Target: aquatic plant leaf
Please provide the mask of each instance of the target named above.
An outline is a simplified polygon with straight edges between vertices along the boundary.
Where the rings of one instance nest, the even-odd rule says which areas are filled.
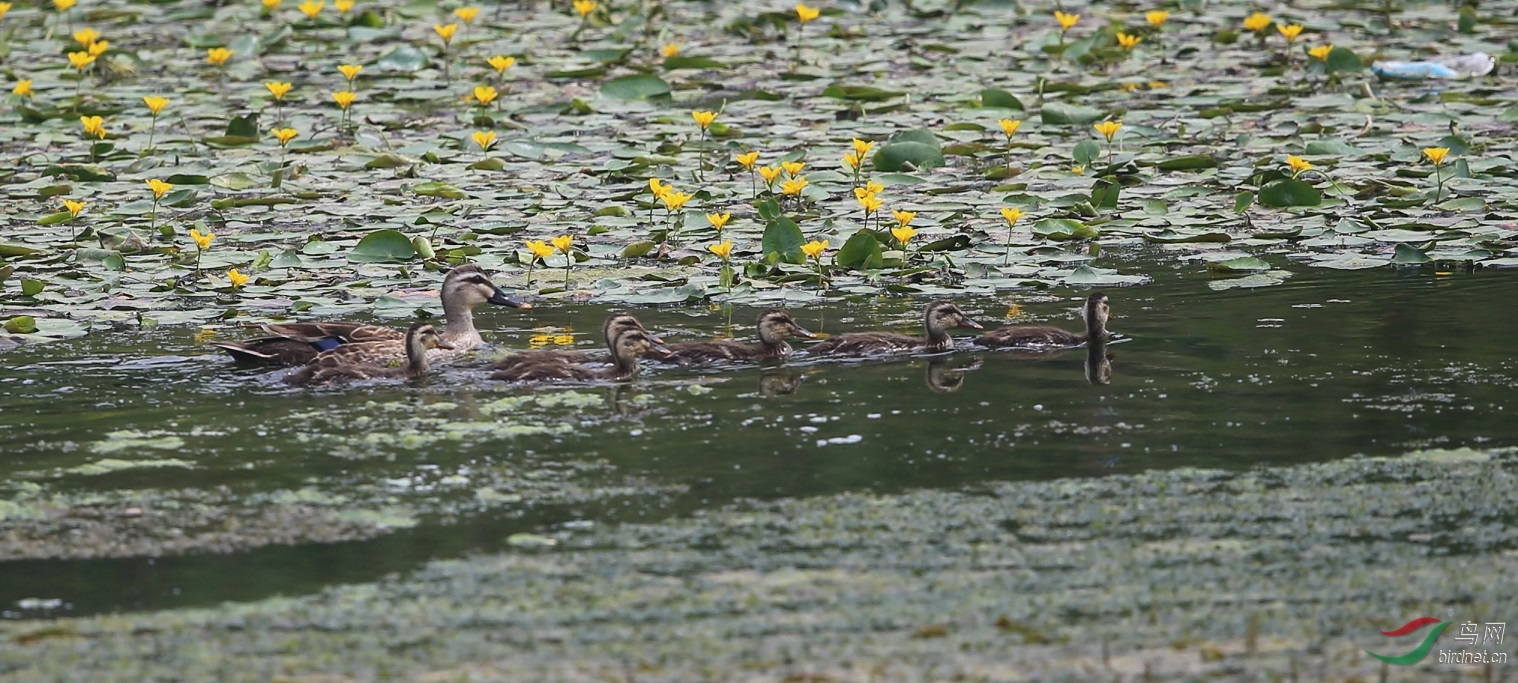
[[[1318,206],[1322,201],[1322,194],[1315,188],[1303,180],[1287,178],[1270,182],[1261,188],[1258,198],[1261,204],[1276,208]]]
[[[411,260],[417,255],[412,240],[399,231],[391,229],[382,229],[369,234],[359,241],[347,255],[348,260],[360,262],[386,262]]]
[[[873,157],[873,162],[876,169],[881,171],[892,172],[907,170],[921,170],[939,167],[945,164],[944,154],[938,147],[914,141],[891,142],[878,148]]]
[[[774,259],[795,264],[803,264],[806,259],[801,247],[806,241],[804,236],[797,223],[789,218],[782,216],[768,223],[763,234],[761,249],[766,260]]]
[[[667,98],[671,92],[671,85],[659,77],[645,74],[632,75],[619,77],[606,82],[601,88],[600,93],[605,96],[618,99],[638,100],[644,99]]]
[[[1395,246],[1392,262],[1401,265],[1413,265],[1429,263],[1434,260],[1421,250],[1409,244],[1399,242]]]
[[[835,262],[842,267],[856,270],[877,269],[883,267],[883,255],[880,240],[876,233],[870,230],[857,230],[844,244],[835,255]]]

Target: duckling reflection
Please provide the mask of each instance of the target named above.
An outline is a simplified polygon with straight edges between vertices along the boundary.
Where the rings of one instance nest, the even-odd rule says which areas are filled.
[[[966,373],[980,369],[983,365],[983,361],[979,358],[975,358],[970,363],[958,365],[952,365],[948,359],[940,359],[931,361],[926,365],[925,380],[929,389],[936,393],[949,393],[957,391],[962,387]]]
[[[1088,344],[1085,365],[1085,375],[1090,384],[1099,386],[1110,384],[1113,370],[1111,361],[1115,357],[1107,352],[1107,345],[1105,341],[1098,340]]]
[[[795,393],[805,379],[805,373],[789,368],[781,368],[774,371],[761,374],[759,381],[759,390],[762,395],[768,397],[787,395]]]
[[[925,338],[893,332],[859,332],[838,334],[807,347],[807,353],[815,355],[869,355],[915,351],[939,352],[949,350],[953,345],[953,339],[947,331],[955,327],[981,329],[982,325],[970,319],[953,303],[941,300],[930,303],[924,311]]]

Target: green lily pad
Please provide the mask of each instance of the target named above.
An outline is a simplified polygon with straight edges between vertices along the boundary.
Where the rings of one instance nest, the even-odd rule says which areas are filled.
[[[616,78],[606,82],[602,87],[600,91],[602,95],[613,98],[635,100],[643,99],[666,98],[671,94],[671,85],[659,77],[645,74],[638,74]]]
[[[407,261],[415,258],[416,252],[412,240],[398,230],[384,229],[366,235],[348,254],[349,261],[366,262],[388,262]]]
[[[841,267],[857,270],[872,269],[878,269],[883,267],[883,254],[879,237],[872,230],[859,230],[849,237],[836,254],[835,261]]]

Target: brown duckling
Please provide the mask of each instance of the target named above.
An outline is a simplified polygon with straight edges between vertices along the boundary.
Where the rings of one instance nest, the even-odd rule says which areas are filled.
[[[1108,337],[1106,326],[1110,313],[1107,294],[1095,292],[1088,297],[1083,307],[1083,315],[1087,331],[1079,333],[1052,326],[1009,326],[990,331],[976,338],[973,343],[990,348],[1042,347],[1072,347],[1082,345],[1093,339],[1105,341]]]
[[[299,323],[267,324],[260,327],[268,336],[234,342],[218,342],[213,345],[226,351],[236,360],[262,365],[291,366],[311,363],[320,354],[347,344],[389,342],[388,352],[396,361],[404,358],[406,332],[383,326],[350,322]],[[444,311],[445,327],[440,337],[451,345],[430,353],[433,361],[446,360],[475,348],[483,342],[473,323],[472,308],[485,303],[527,309],[533,306],[509,296],[491,281],[477,265],[467,264],[453,268],[445,277],[439,292]]]
[[[574,364],[593,363],[611,363],[611,358],[606,351],[599,350],[557,349],[537,349],[509,355],[486,366],[489,370],[510,372],[522,364],[542,364],[550,361]],[[646,331],[635,317],[625,314],[616,314],[608,317],[603,324],[603,341],[609,349],[614,346],[613,339],[624,330],[635,330]]]
[[[924,322],[926,338],[891,332],[859,332],[834,335],[806,348],[809,354],[864,355],[922,350],[932,352],[944,351],[952,348],[953,342],[948,330],[955,327],[982,329],[982,325],[970,319],[953,303],[941,300],[930,303],[925,309]]]
[[[450,350],[454,347],[430,323],[416,323],[407,330],[404,342],[406,357],[405,365],[398,365],[388,353],[387,342],[362,342],[346,344],[332,351],[321,354],[312,362],[286,377],[285,382],[294,385],[322,385],[362,379],[397,378],[417,379],[428,374],[430,370],[428,351],[432,349]]]
[[[624,381],[635,377],[640,371],[639,357],[650,352],[661,353],[669,352],[661,340],[638,325],[637,327],[622,327],[616,330],[609,344],[613,361],[612,367],[595,367],[570,361],[561,356],[546,354],[541,357],[515,361],[507,367],[500,368],[491,375],[491,379],[518,382],[547,381],[590,381],[601,380]],[[607,329],[612,330],[614,326],[608,324]]]
[[[670,353],[657,360],[685,365],[705,363],[752,360],[771,358],[783,358],[793,351],[786,338],[793,336],[813,338],[814,334],[802,327],[785,311],[774,309],[763,312],[757,319],[756,328],[760,344],[747,344],[731,340],[678,342],[669,345]]]

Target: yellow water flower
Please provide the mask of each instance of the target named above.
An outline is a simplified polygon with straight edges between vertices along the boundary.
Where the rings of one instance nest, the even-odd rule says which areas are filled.
[[[153,194],[155,199],[160,199],[174,188],[173,184],[157,179],[149,179],[146,182]]]
[[[307,0],[298,6],[298,10],[312,20],[316,19],[325,5],[324,0]]]
[[[908,226],[898,226],[890,230],[891,235],[904,247],[908,244],[911,239],[917,234],[916,230]]]
[[[298,131],[293,128],[276,128],[271,131],[272,135],[276,138],[281,146],[285,146],[298,135]]]
[[[272,11],[278,8],[281,4],[281,0],[260,0],[266,11]]]
[[[691,114],[692,118],[703,131],[708,128],[717,116],[717,112],[707,111],[693,111]]]
[[[20,97],[31,97],[33,92],[32,79],[20,79],[10,92]]]
[[[157,116],[170,102],[169,100],[160,96],[147,96],[142,99],[153,116]]]
[[[525,244],[535,258],[541,259],[545,259],[554,253],[554,248],[544,241],[538,240],[526,240]]]
[[[598,4],[595,0],[573,0],[573,6],[575,11],[583,18],[596,10]]]
[[[73,39],[81,45],[86,47],[95,42],[100,38],[100,34],[95,29],[88,27],[72,32]]]
[[[487,63],[500,75],[504,75],[504,72],[514,66],[516,62],[515,57],[499,55],[487,59]]]
[[[477,131],[471,134],[472,140],[480,147],[481,151],[487,151],[496,143],[496,133],[493,131]]]
[[[110,43],[106,40],[99,40],[89,44],[86,51],[92,56],[98,57],[109,50]]]
[[[1277,26],[1278,30],[1289,43],[1293,43],[1295,39],[1299,36],[1304,29],[1303,25],[1295,24],[1283,26]]]
[[[805,166],[805,162],[796,161],[794,162],[781,162],[781,166],[789,176],[796,177]]]
[[[8,2],[0,2],[0,20],[4,17],[12,7],[12,3]]]
[[[817,240],[803,244],[801,248],[804,254],[808,257],[814,259],[819,259],[821,255],[829,244],[828,240]]]
[[[1071,14],[1060,11],[1056,11],[1054,15],[1063,32],[1071,29],[1076,25],[1080,18],[1080,14]]]
[[[361,71],[363,67],[362,65],[348,64],[344,64],[337,67],[340,73],[351,83]]]
[[[752,171],[759,158],[760,153],[756,151],[752,151],[747,153],[736,155],[736,159],[744,168]]]
[[[1094,129],[1101,134],[1110,142],[1116,133],[1121,129],[1123,124],[1115,121],[1104,121],[1093,126]]]
[[[334,0],[334,8],[341,14],[345,14],[351,11],[355,5],[355,0]]]
[[[855,138],[850,141],[854,152],[862,159],[872,150],[875,143],[872,141],[866,141]]]
[[[91,135],[103,139],[106,135],[103,125],[103,118],[100,116],[81,116],[80,118],[83,130],[86,135]]]
[[[1021,209],[1014,207],[1005,207],[999,210],[1003,217],[1009,224],[1009,226],[1014,224],[1026,214]]]
[[[467,24],[471,24],[481,11],[479,7],[461,7],[453,11],[453,15]]]
[[[1169,12],[1164,10],[1150,10],[1144,15],[1147,23],[1157,28],[1162,26],[1168,20]]]
[[[668,211],[672,212],[681,210],[689,200],[693,198],[693,194],[684,193],[670,189],[659,196]]]
[[[794,8],[799,20],[803,25],[817,19],[820,15],[820,9],[803,4],[797,4]]]
[[[553,238],[550,241],[554,248],[563,253],[568,253],[572,247],[573,241],[573,236],[568,234],[564,234]]]
[[[652,194],[656,197],[661,197],[673,189],[672,185],[664,182],[660,179],[652,176],[649,180],[649,187]]]
[[[56,10],[60,12],[64,12],[70,9],[75,5],[77,0],[53,0],[53,4]]]
[[[844,154],[842,161],[843,165],[852,171],[857,173],[859,171],[862,161],[858,153],[854,151],[849,151]]]
[[[679,44],[671,42],[662,46],[661,51],[661,55],[666,59],[674,57],[679,55],[681,48]]]
[[[870,179],[862,189],[869,194],[878,194],[884,191],[884,187],[880,182]]]
[[[344,90],[332,93],[332,97],[341,109],[346,110],[356,99],[356,93]]]
[[[439,24],[435,24],[434,29],[446,45],[451,42],[458,28],[458,24],[449,24],[445,25]]]
[[[1021,124],[1021,120],[1001,119],[998,123],[1005,136],[1010,138],[1019,128]]]
[[[1308,53],[1310,57],[1322,61],[1326,61],[1334,46],[1330,45],[1317,46],[1309,49]]]
[[[712,226],[719,231],[722,230],[731,219],[732,215],[729,211],[728,213],[710,213],[705,216]]]
[[[883,201],[876,195],[872,193],[868,193],[861,196],[855,197],[867,213],[874,213],[880,210],[883,205]]]
[[[1293,155],[1288,155],[1287,161],[1293,172],[1293,177],[1307,170],[1314,168],[1310,162],[1300,157]]]
[[[1243,20],[1243,24],[1244,28],[1251,31],[1260,32],[1267,28],[1272,22],[1271,18],[1267,15],[1259,12],[1255,12]]]
[[[897,210],[893,210],[893,215],[899,226],[909,226],[915,218],[917,214],[916,212]]]
[[[1437,166],[1442,164],[1450,150],[1449,148],[1437,147],[1432,147],[1428,148],[1422,148],[1422,154]]]
[[[728,240],[717,244],[708,245],[708,250],[724,261],[728,260],[733,247],[732,241]]]
[[[769,185],[773,185],[783,171],[779,168],[769,166],[759,167],[758,172],[761,178]]]
[[[227,278],[233,288],[238,288],[250,281],[251,277],[238,271],[235,267],[227,271]]]
[[[233,55],[233,51],[226,48],[219,47],[217,48],[211,48],[207,50],[207,61],[214,66],[223,66]]]
[[[86,202],[66,199],[63,202],[67,211],[70,213],[71,217],[77,218],[82,211],[86,207]]]
[[[782,185],[782,192],[786,195],[795,196],[799,196],[804,189],[809,183],[804,177],[796,177],[786,180]]]
[[[472,93],[475,99],[483,105],[488,105],[498,97],[498,92],[491,86],[485,85],[475,86]]]
[[[1140,36],[1128,34],[1123,32],[1117,32],[1115,35],[1119,45],[1126,50],[1131,50],[1139,44],[1142,40]]]
[[[291,83],[287,82],[279,82],[271,81],[264,83],[267,89],[277,101],[283,101],[285,96],[293,87]]]
[[[71,65],[77,70],[82,71],[96,60],[96,56],[86,51],[79,51],[77,52],[70,52],[67,56]]]
[[[192,228],[190,232],[190,236],[200,250],[209,249],[215,237],[215,232],[200,233],[197,229]]]

